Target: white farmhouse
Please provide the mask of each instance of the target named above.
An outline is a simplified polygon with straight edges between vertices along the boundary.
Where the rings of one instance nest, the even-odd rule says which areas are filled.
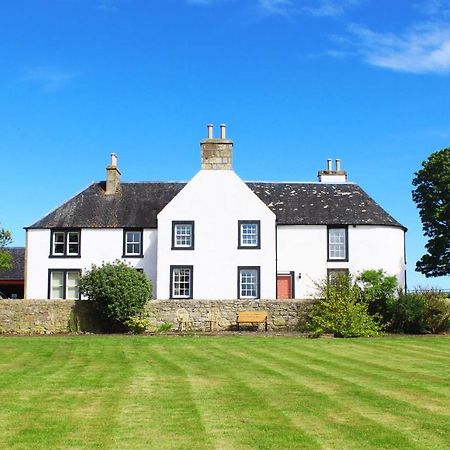
[[[25,296],[29,298],[79,298],[78,281],[81,272],[92,265],[123,259],[147,275],[152,282],[154,296],[161,299],[191,298],[196,299],[271,299],[306,298],[314,294],[316,282],[340,272],[356,273],[366,269],[381,269],[396,276],[401,287],[406,285],[405,264],[405,228],[386,212],[357,185],[347,181],[347,173],[341,169],[338,159],[334,170],[329,159],[327,169],[319,172],[319,182],[243,182],[232,169],[232,141],[226,138],[225,126],[221,125],[220,138],[213,138],[213,130],[210,124],[207,138],[201,141],[201,170],[187,183],[159,182],[121,183],[116,154],[112,156],[105,182],[95,183],[31,226],[27,227]]]

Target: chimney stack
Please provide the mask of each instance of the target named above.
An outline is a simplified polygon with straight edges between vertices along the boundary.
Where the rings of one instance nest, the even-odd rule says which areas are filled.
[[[107,166],[106,171],[106,188],[105,193],[108,195],[112,195],[117,194],[120,190],[120,177],[121,173],[117,166],[117,162],[118,158],[115,153],[111,153],[111,160],[110,165]]]
[[[329,183],[341,183],[347,181],[347,172],[341,169],[341,160],[336,158],[336,167],[333,171],[332,164],[332,159],[327,159],[327,170],[320,170],[318,173],[318,178],[320,182]]]
[[[232,153],[233,141],[226,138],[226,125],[222,124],[220,126],[220,138],[216,139],[213,136],[213,125],[209,124],[207,127],[208,131],[208,137],[200,142],[201,148],[201,169],[208,170],[232,170]]]

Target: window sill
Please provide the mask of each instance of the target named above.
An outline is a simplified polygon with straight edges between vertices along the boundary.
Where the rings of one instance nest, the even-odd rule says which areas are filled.
[[[122,258],[143,258],[144,256],[143,254],[135,255],[129,255],[126,254],[122,255]]]
[[[53,254],[49,255],[49,258],[81,258],[81,256],[80,254],[76,255],[65,255],[67,254],[58,255],[60,254],[56,255]]]

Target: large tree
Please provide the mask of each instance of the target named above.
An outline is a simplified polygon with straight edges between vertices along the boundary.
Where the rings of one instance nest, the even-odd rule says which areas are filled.
[[[425,236],[429,237],[426,247],[427,252],[416,264],[416,270],[424,274],[428,277],[442,276],[450,274],[450,148],[446,148],[431,154],[427,160],[422,163],[422,169],[417,172],[413,181],[415,188],[412,193],[413,199],[418,206]]]
[[[10,254],[4,251],[1,250],[12,242],[12,236],[10,232],[2,228],[0,230],[0,270],[5,269],[10,269],[12,266],[12,259]]]

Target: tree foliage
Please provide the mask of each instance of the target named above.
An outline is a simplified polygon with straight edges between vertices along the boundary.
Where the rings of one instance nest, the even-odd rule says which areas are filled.
[[[378,314],[384,324],[388,324],[391,319],[392,306],[395,301],[398,287],[397,279],[395,275],[390,276],[381,269],[377,270],[364,270],[357,278],[357,282],[361,289],[362,298],[367,302],[369,314],[373,315]]]
[[[415,188],[412,193],[413,199],[418,206],[425,236],[429,238],[426,246],[427,252],[416,264],[416,270],[428,277],[443,276],[450,274],[450,148],[445,148],[430,155],[428,159],[422,163],[422,169],[417,172],[413,181]]]
[[[4,269],[5,270],[12,268],[12,259],[10,254],[2,250],[8,245],[12,243],[12,233],[2,228],[0,230],[0,270]]]
[[[120,260],[113,263],[104,263],[100,266],[93,265],[90,270],[82,274],[80,281],[80,292],[93,302],[95,308],[106,322],[114,329],[119,329],[134,317],[142,317],[145,304],[151,298],[152,287],[150,282],[145,275]]]

